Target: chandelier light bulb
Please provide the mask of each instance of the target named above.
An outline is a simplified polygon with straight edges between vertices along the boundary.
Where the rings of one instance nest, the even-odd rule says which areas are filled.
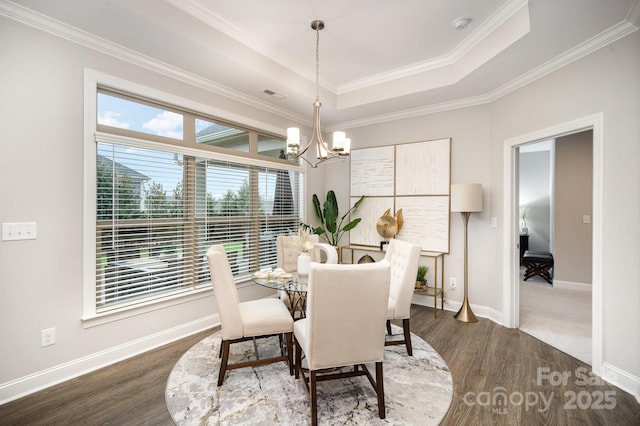
[[[333,133],[333,143],[332,150],[335,151],[342,151],[344,150],[344,146],[345,132],[339,131],[337,131]]]

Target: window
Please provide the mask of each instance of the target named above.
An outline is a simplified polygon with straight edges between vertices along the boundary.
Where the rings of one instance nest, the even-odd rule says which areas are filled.
[[[203,119],[189,111],[99,89],[97,99],[95,174],[95,313],[101,313],[207,287],[211,283],[205,254],[212,244],[224,244],[234,276],[241,277],[260,269],[273,268],[276,264],[275,237],[296,232],[300,219],[300,204],[303,175],[299,166],[288,163],[273,153],[285,145],[284,139],[213,119]]]

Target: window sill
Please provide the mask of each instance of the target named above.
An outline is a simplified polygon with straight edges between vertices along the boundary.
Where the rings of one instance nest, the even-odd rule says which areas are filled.
[[[208,297],[213,295],[211,285],[176,294],[175,294],[136,305],[124,307],[104,312],[83,316],[81,320],[85,329],[102,325],[166,308]],[[242,277],[235,282],[238,289],[243,288],[248,286],[255,285],[249,277]]]
[[[145,303],[121,308],[82,317],[83,328],[90,328],[121,320],[154,311],[163,309],[203,298],[212,296],[212,288],[209,286],[186,292],[172,295],[157,299],[151,300]]]

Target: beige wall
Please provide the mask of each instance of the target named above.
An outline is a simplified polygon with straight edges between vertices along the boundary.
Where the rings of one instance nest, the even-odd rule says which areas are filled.
[[[631,374],[624,378],[632,389],[640,389],[637,379],[640,375],[640,329],[628,325],[640,323],[640,288],[637,284],[640,271],[640,263],[631,260],[640,255],[637,237],[640,233],[640,223],[630,220],[640,210],[640,168],[635,164],[640,155],[640,33],[635,33],[536,81],[489,104],[349,130],[353,147],[358,148],[452,137],[452,183],[481,182],[484,190],[484,212],[471,216],[469,227],[469,289],[471,303],[486,315],[500,321],[502,317],[502,261],[503,185],[503,154],[505,143],[508,139],[602,112],[604,119],[602,204],[603,246],[598,248],[602,258],[604,295],[598,303],[602,306],[603,363]],[[462,224],[454,215],[451,219],[451,252],[445,260],[445,282],[450,276],[461,277],[463,269],[462,248]],[[346,194],[349,177],[348,164],[334,164],[331,169],[327,168],[326,189],[339,189]],[[462,291],[459,287],[447,294],[450,301],[462,301]],[[497,217],[498,228],[490,228],[491,217]]]
[[[62,379],[167,342],[213,324],[217,312],[211,291],[200,298],[91,328],[83,328],[83,205],[84,73],[87,68],[184,98],[252,120],[285,129],[291,122],[257,109],[253,109],[215,94],[132,65],[13,21],[0,17],[0,128],[2,132],[0,163],[0,222],[37,222],[37,240],[0,242],[0,381],[0,402],[47,382]],[[240,290],[242,299],[261,297],[272,292],[255,285],[243,285]],[[56,345],[40,348],[40,329],[56,327]],[[312,183],[323,186],[316,178]]]
[[[552,177],[551,166],[552,150],[519,153],[519,200],[520,208],[526,207],[526,214],[525,218],[529,236],[528,243],[529,250],[540,251],[552,251],[550,247],[551,241],[551,181]]]
[[[558,138],[555,145],[556,154],[555,171],[555,246],[554,255],[555,259],[554,280],[586,284],[592,284],[592,240],[593,236],[591,218],[593,214],[592,209],[593,131],[588,131]],[[589,223],[583,223],[584,215],[589,216]]]
[[[0,243],[0,321],[4,326],[0,328],[0,401],[28,391],[28,387],[57,377],[55,373],[77,374],[94,364],[107,363],[174,338],[194,324],[206,325],[215,311],[212,296],[88,329],[82,328],[82,316],[83,94],[83,72],[86,67],[284,129],[291,124],[284,119],[88,49],[18,23],[0,17],[0,71],[0,127],[2,131],[0,167],[0,222],[31,221],[38,222],[38,240]],[[603,310],[604,362],[631,377],[640,378],[640,329],[629,326],[640,323],[640,287],[636,278],[640,275],[638,239],[640,224],[632,219],[640,209],[640,173],[636,163],[640,155],[640,36],[637,32],[490,104],[349,130],[355,148],[452,137],[452,183],[481,182],[484,188],[484,212],[471,216],[469,235],[470,300],[499,322],[502,312],[502,154],[505,139],[599,112],[604,112],[603,252],[604,298]],[[349,162],[338,162],[309,175],[309,193],[336,189],[341,205],[348,205]],[[445,259],[446,276],[462,277],[462,223],[459,217],[451,217],[451,254]],[[56,326],[57,345],[40,349],[40,329]],[[242,287],[243,297],[258,297],[263,294],[250,287]],[[462,300],[461,287],[447,295],[453,302]],[[490,217],[497,217],[498,228],[490,227]]]

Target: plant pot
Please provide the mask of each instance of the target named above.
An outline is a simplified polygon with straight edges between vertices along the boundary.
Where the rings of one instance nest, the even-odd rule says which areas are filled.
[[[337,245],[334,246],[334,247],[336,250],[338,256],[337,263],[340,264],[342,263],[342,254],[341,247]]]
[[[415,285],[415,289],[418,290],[423,290],[426,286],[426,281],[416,281]]]

